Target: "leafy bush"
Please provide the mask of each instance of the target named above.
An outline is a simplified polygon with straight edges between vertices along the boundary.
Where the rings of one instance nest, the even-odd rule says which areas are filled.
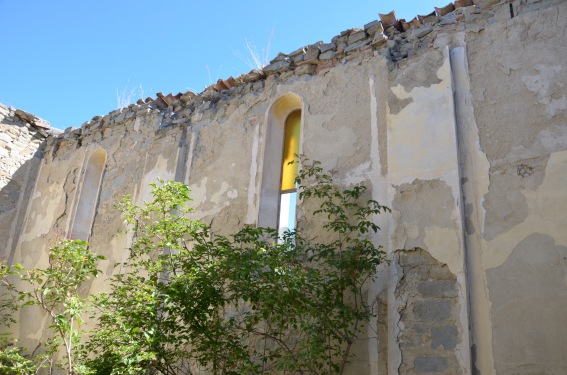
[[[0,373],[8,375],[27,375],[34,374],[37,370],[39,366],[31,360],[23,353],[23,349],[14,345],[10,340],[5,337],[0,337]]]
[[[31,374],[46,366],[53,370],[54,356],[63,349],[65,361],[62,365],[69,374],[194,374],[204,369],[213,374],[233,375],[287,373],[308,374],[342,374],[356,340],[367,339],[366,324],[373,315],[373,307],[364,294],[365,286],[384,259],[384,251],[372,242],[370,236],[379,229],[372,218],[390,210],[373,200],[363,201],[367,188],[359,185],[343,189],[334,184],[330,175],[323,173],[320,163],[303,158],[297,180],[299,195],[305,207],[321,207],[305,220],[314,221],[322,217],[322,240],[316,241],[301,230],[288,231],[280,238],[275,229],[247,226],[231,236],[215,235],[207,224],[188,218],[193,210],[186,205],[190,201],[188,185],[170,181],[151,185],[153,200],[141,206],[134,205],[128,196],[118,205],[134,237],[128,259],[122,266],[124,271],[109,279],[110,292],[85,298],[78,292],[80,285],[99,273],[95,265],[101,257],[91,253],[86,242],[65,240],[50,250],[49,265],[46,269],[26,270],[17,264],[12,268],[0,265],[0,278],[5,285],[0,311],[12,311],[27,305],[39,306],[50,319],[53,339],[47,340],[45,356],[28,358],[21,349],[6,341],[0,347],[2,374]],[[96,328],[86,334],[81,328],[86,308],[91,302],[96,313]],[[19,290],[9,279],[18,275],[29,288]]]
[[[135,235],[129,259],[125,265],[128,271],[112,278],[112,291],[97,298],[101,318],[88,349],[97,356],[89,364],[100,373],[130,374],[150,369],[166,374],[195,373],[197,369],[206,369],[215,374],[256,374],[282,372],[308,374],[340,374],[351,355],[352,344],[357,340],[373,311],[363,295],[364,285],[375,273],[385,254],[369,240],[368,233],[379,229],[372,221],[373,216],[389,210],[372,200],[359,203],[367,188],[358,185],[348,189],[339,189],[317,163],[304,158],[298,180],[301,200],[316,200],[321,208],[314,215],[325,216],[328,241],[317,243],[307,238],[301,230],[287,232],[280,240],[274,229],[246,227],[231,236],[217,236],[201,221],[188,219],[189,190],[186,185],[170,181],[152,185],[153,200],[142,207],[134,205],[127,196],[119,206]]]

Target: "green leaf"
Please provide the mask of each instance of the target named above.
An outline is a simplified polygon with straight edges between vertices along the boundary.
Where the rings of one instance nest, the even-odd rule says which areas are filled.
[[[24,269],[24,268],[21,264],[17,263],[14,263],[12,267],[19,271],[23,271]]]

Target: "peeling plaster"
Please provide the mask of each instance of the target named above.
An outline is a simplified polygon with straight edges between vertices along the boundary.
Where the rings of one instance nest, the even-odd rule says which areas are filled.
[[[509,167],[507,171],[493,171],[490,178],[490,183],[489,190],[483,202],[483,206],[485,214],[483,235],[486,240],[490,240],[494,238],[498,235],[507,232],[512,228],[525,221],[528,216],[528,208],[525,196],[521,192],[517,182],[519,178],[514,167],[511,172]]]
[[[558,113],[563,110],[567,109],[567,100],[564,88],[559,77],[566,73],[560,73],[563,67],[558,65],[548,66],[541,64],[537,64],[534,68],[538,73],[534,75],[527,75],[522,77],[522,81],[530,91],[537,94],[539,103],[545,105],[545,109],[544,113],[550,118],[554,117]]]
[[[199,183],[196,183],[190,184],[191,196],[193,200],[197,206],[202,204],[206,202],[207,198],[207,185],[208,177],[204,177]]]
[[[410,93],[416,88],[428,88],[442,83],[443,77],[439,76],[438,69],[445,63],[444,48],[440,48],[424,55],[419,64],[411,64],[405,65],[403,70],[400,71],[395,80],[398,87],[402,85],[406,93]],[[401,99],[397,94],[396,96]]]
[[[548,157],[550,153],[561,151],[567,147],[567,127],[564,123],[553,125],[549,124],[547,128],[541,130],[537,135],[536,139],[527,147],[521,144],[516,146],[504,157],[498,160],[492,160],[491,164],[495,167],[512,163],[516,163],[518,160],[527,159],[531,159],[540,157]]]
[[[425,235],[424,238],[424,242],[428,250],[433,257],[439,261],[442,261],[446,263],[453,274],[460,274],[463,270],[463,254],[460,240],[457,231],[453,228],[444,228],[433,226],[428,226],[424,228]]]
[[[324,169],[336,172],[335,177],[341,179],[345,178],[346,171],[352,170],[367,162],[370,153],[371,133],[370,124],[372,115],[369,109],[371,105],[371,95],[368,90],[370,67],[377,69],[371,72],[377,74],[380,79],[380,85],[387,84],[387,70],[382,58],[376,58],[377,66],[369,64],[357,65],[349,64],[336,66],[325,77],[317,77],[317,83],[299,80],[292,83],[287,89],[303,93],[305,106],[304,115],[305,120],[302,143],[302,152],[311,158],[321,161]],[[348,101],[349,105],[345,106],[344,102]]]
[[[323,114],[319,115],[309,115],[309,121],[304,130],[305,138],[302,142],[304,145],[305,154],[310,155],[316,155],[318,160],[323,163],[323,167],[327,170],[332,170],[336,168],[339,162],[340,154],[337,150],[343,144],[350,146],[358,141],[358,137],[354,130],[350,127],[345,125],[333,130],[326,129],[325,124],[331,120],[334,116],[333,114]]]
[[[239,196],[236,189],[230,189],[230,185],[226,182],[222,182],[218,190],[214,192],[209,192],[207,187],[210,183],[208,177],[205,177],[197,184],[190,185],[191,195],[195,203],[195,207],[194,215],[201,219],[218,215],[222,210],[231,204],[230,200]],[[214,205],[204,205],[209,201],[216,204]],[[210,196],[210,200],[206,198]]]
[[[457,223],[457,211],[450,187],[440,180],[422,181],[417,180],[410,184],[404,184],[398,187],[393,202],[392,208],[398,212],[397,219],[397,229],[394,235],[394,247],[407,249],[421,247],[429,251],[435,259],[448,265],[452,273],[459,274],[463,271],[463,251]]]
[[[219,204],[228,198],[229,199],[234,199],[238,197],[238,191],[235,189],[230,187],[230,186],[227,182],[223,181],[218,191],[213,194],[210,198],[210,201],[215,204]]]
[[[393,115],[388,105],[388,159],[391,184],[396,185],[409,182],[415,179],[425,180],[435,178],[442,178],[451,186],[457,171],[457,156],[455,144],[455,133],[453,99],[453,93],[451,85],[451,72],[449,59],[446,55],[436,73],[437,83],[412,88],[409,92],[401,83],[391,88],[392,93],[399,99],[413,98],[413,102],[408,104],[399,114]],[[454,187],[458,189],[458,183]]]
[[[61,209],[65,201],[65,195],[59,194],[61,190],[61,186],[52,183],[48,188],[48,195],[42,196],[42,192],[37,192],[33,198],[35,207],[36,202],[41,202],[36,206],[41,207],[41,210],[34,210],[30,213],[29,220],[31,226],[27,228],[21,240],[22,242],[26,242],[49,233],[56,218],[61,215]]]
[[[346,177],[339,182],[346,185],[351,185],[358,184],[366,180],[371,169],[371,162],[369,161],[355,167],[355,168],[346,172]],[[374,158],[370,160],[375,160]]]
[[[391,115],[395,115],[399,114],[402,110],[413,102],[413,100],[411,97],[407,97],[403,99],[399,99],[394,93],[394,90],[391,90],[390,93],[388,102],[389,106],[389,114]]]
[[[477,36],[467,38],[467,46],[469,58],[475,116],[480,130],[482,148],[487,154],[492,166],[502,163],[513,162],[518,159],[530,158],[540,132],[548,128],[558,125],[564,127],[567,103],[565,97],[566,74],[563,67],[558,69],[564,59],[565,31],[556,19],[564,20],[567,9],[564,3],[537,11],[523,14],[505,23],[495,23]],[[511,70],[511,76],[503,75],[497,65],[503,65]],[[520,154],[521,149],[525,149],[528,153]],[[485,95],[479,96],[480,91]]]
[[[567,372],[567,358],[564,354],[567,342],[563,331],[556,327],[564,327],[567,323],[567,290],[564,285],[567,272],[567,247],[557,245],[551,236],[539,233],[533,233],[524,238],[514,247],[513,251],[504,264],[487,271],[487,278],[490,284],[490,296],[495,345],[495,356],[501,359],[497,365],[497,374],[530,374],[541,373],[558,374]]]
[[[529,190],[520,191],[526,198],[528,214],[526,220],[490,241],[486,241],[486,247],[484,261],[486,269],[497,267],[503,264],[521,239],[527,237],[530,233],[537,232],[548,235],[555,239],[557,243],[563,246],[567,246],[567,215],[565,215],[565,206],[556,202],[567,202],[567,175],[564,170],[567,163],[567,150],[551,154],[546,168],[544,181],[535,191]]]
[[[387,141],[388,175],[389,193],[392,200],[392,228],[396,228],[392,235],[391,248],[409,248],[416,247],[427,248],[441,264],[450,261],[452,269],[461,272],[457,275],[460,287],[460,306],[459,317],[461,325],[468,326],[468,318],[465,281],[463,276],[463,241],[462,218],[458,206],[460,198],[460,187],[452,81],[452,75],[448,48],[441,51],[434,51],[432,60],[440,59],[437,64],[433,64],[436,78],[433,82],[421,82],[407,91],[405,87],[399,84],[390,89],[398,99],[413,98],[413,101],[406,106],[396,115],[392,114],[389,103],[387,103]],[[414,185],[433,184],[437,188],[430,189],[428,194],[415,199],[415,206],[404,202],[413,214],[399,212],[395,202],[403,185],[410,189],[420,189]],[[459,345],[457,358],[461,367],[468,373],[470,366],[468,347],[468,331],[462,332],[465,343]],[[395,342],[389,346],[390,356],[389,368],[392,373],[397,373],[401,360],[400,345]],[[399,315],[390,309],[390,337],[398,337],[400,329]],[[392,266],[390,279],[394,286],[400,279],[399,270]],[[394,292],[390,287],[388,301],[394,303]],[[442,248],[449,245],[453,248]],[[438,209],[433,201],[437,201]],[[454,260],[460,255],[460,260]],[[446,238],[447,233],[452,233]]]
[[[397,187],[392,204],[392,208],[397,214],[395,218],[397,223],[395,232],[393,236],[395,248],[406,249],[417,247],[425,248],[432,251],[430,246],[438,247],[438,251],[444,252],[451,257],[456,250],[460,254],[460,244],[456,247],[442,247],[446,240],[437,236],[434,228],[446,229],[453,232],[452,238],[456,236],[458,243],[457,211],[451,188],[442,180],[416,180],[411,183],[403,184]],[[446,262],[443,257],[439,258],[440,253],[433,254],[439,261]],[[427,240],[426,227],[432,236]],[[437,239],[442,241],[435,246]]]
[[[538,140],[539,142],[546,151],[552,152],[564,149],[567,144],[567,127],[564,126],[557,125],[543,130],[539,133]]]
[[[140,183],[140,194],[137,200],[138,204],[152,200],[150,183],[157,183],[158,178],[165,180],[173,180],[175,176],[175,167],[179,149],[175,147],[175,152],[173,160],[160,154],[156,156],[148,153],[146,156],[144,168],[144,175]],[[150,162],[152,159],[153,163]]]

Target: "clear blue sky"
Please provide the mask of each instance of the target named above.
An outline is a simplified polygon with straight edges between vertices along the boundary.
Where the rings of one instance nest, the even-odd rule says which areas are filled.
[[[443,6],[448,2],[425,0],[363,0],[333,1],[313,0],[260,1],[244,0],[239,1],[123,0],[0,0],[0,103],[29,111],[51,122],[52,126],[62,129],[71,126],[79,126],[96,115],[103,115],[117,108],[117,93],[136,91],[133,102],[140,98],[140,85],[145,96],[155,97],[155,92],[174,93],[192,90],[198,93],[219,78],[236,77],[252,69],[236,55],[248,56],[244,40],[255,44],[261,54],[271,38],[269,60],[279,52],[289,53],[303,46],[320,41],[328,42],[342,31],[363,25],[379,18],[378,14],[395,9],[399,18],[411,19],[417,14],[433,12],[433,6]]]

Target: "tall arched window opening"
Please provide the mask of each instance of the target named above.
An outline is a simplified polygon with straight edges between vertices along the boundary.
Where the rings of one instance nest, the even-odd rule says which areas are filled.
[[[301,114],[301,110],[296,110],[289,115],[285,121],[282,164],[279,206],[278,232],[280,236],[287,230],[291,230],[295,229],[295,209],[297,201],[297,191],[295,181],[298,171],[298,163],[293,163],[295,155],[299,154],[300,136]]]
[[[266,127],[262,173],[262,179],[259,200],[258,226],[267,227],[278,229],[280,233],[287,229],[295,229],[295,211],[297,198],[295,182],[298,169],[297,163],[291,164],[288,163],[294,159],[295,155],[301,153],[302,113],[302,99],[297,95],[289,93],[278,98],[270,107],[266,116]]]
[[[93,223],[104,169],[106,160],[106,151],[99,149],[91,155],[86,165],[79,198],[71,233],[71,239],[88,240],[91,233]]]

